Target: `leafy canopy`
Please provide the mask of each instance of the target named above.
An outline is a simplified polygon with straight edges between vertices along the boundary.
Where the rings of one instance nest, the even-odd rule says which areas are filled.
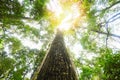
[[[19,80],[29,80],[31,76],[35,76],[33,75],[37,73],[36,70],[39,65],[40,65],[43,58],[48,48],[51,41],[54,36],[54,32],[56,28],[60,28],[63,31],[66,43],[69,48],[68,50],[71,54],[73,60],[77,69],[78,76],[80,80],[102,80],[100,79],[109,80],[119,80],[120,76],[120,66],[119,68],[120,60],[119,46],[118,48],[116,44],[118,44],[120,36],[116,34],[118,34],[119,33],[115,30],[116,26],[118,30],[119,24],[119,18],[120,14],[119,11],[119,7],[120,1],[118,0],[21,0],[7,0],[0,0],[0,55],[0,79]],[[36,49],[32,49],[31,47],[27,46],[25,46],[25,40],[28,40],[34,43],[30,46],[33,46],[39,44],[40,44],[40,47]],[[78,56],[74,58],[76,52]],[[115,47],[112,45],[115,44]],[[113,44],[111,43],[114,42]]]

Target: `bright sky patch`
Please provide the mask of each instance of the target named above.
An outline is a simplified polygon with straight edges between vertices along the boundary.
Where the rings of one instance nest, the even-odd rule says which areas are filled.
[[[79,6],[79,3],[74,1],[69,1],[65,0],[67,1],[66,4],[66,5],[60,3],[63,2],[65,3],[65,1],[51,0],[50,1],[47,5],[47,8],[54,13],[54,19],[55,17],[58,22],[59,20],[57,27],[58,28],[61,30],[69,30],[69,29],[74,27],[74,25],[75,27],[78,21],[78,19],[80,15],[80,10],[78,6]]]

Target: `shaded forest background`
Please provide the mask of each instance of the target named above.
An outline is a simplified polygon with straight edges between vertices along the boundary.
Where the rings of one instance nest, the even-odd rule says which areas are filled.
[[[67,47],[68,50],[71,56],[71,58],[75,65],[77,74],[79,78],[79,80],[120,80],[120,25],[120,1],[118,0],[64,0],[66,1],[59,0],[61,5],[65,11],[66,10],[74,3],[79,3],[79,7],[80,11],[80,15],[77,19],[77,21],[68,31],[64,31],[64,36]],[[39,66],[55,35],[55,32],[56,26],[60,25],[59,24],[59,19],[56,18],[54,12],[50,11],[46,5],[52,0],[0,0],[0,80],[30,80],[30,78],[33,74],[38,66]],[[25,45],[27,44],[31,45],[29,46]],[[35,46],[40,46],[38,47],[33,47]],[[66,15],[62,15],[63,17]]]

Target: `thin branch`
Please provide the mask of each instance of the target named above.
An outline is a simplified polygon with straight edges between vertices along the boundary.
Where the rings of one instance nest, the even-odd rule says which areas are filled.
[[[114,3],[108,7],[107,7],[104,9],[105,11],[111,8],[117,4],[119,4],[120,2],[120,1],[118,1]]]
[[[36,20],[33,18],[27,17],[23,17],[20,19],[31,20]]]
[[[109,22],[109,23],[113,22],[118,19],[120,19],[120,16],[110,21]]]
[[[107,34],[106,41],[106,47],[107,49],[108,42],[108,38],[109,36]]]
[[[25,16],[16,18],[18,16],[4,16],[4,18],[7,18],[15,20],[19,19],[32,20],[36,20],[34,18],[28,17]]]
[[[95,30],[91,30],[97,33],[106,35],[114,37],[120,38],[120,36],[115,34],[104,32]]]
[[[24,74],[23,72],[23,80],[25,80],[25,77],[26,75],[29,71],[29,69],[27,69],[26,69]],[[32,62],[30,62],[26,65],[30,66],[30,63]]]
[[[109,32],[108,29],[108,23],[112,22],[120,18],[119,14],[120,16],[120,12],[116,14],[109,18],[106,22],[105,27],[107,32]]]
[[[116,14],[111,17],[107,20],[107,24],[108,23],[114,20],[114,17],[116,21],[116,17],[119,16],[120,14],[120,12]],[[120,17],[118,17],[118,18],[119,18]]]

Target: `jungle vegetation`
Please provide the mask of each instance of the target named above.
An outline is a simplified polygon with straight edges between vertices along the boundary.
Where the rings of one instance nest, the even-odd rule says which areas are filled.
[[[31,76],[33,75],[37,68],[41,63],[55,35],[56,28],[62,26],[61,29],[64,35],[64,39],[68,51],[76,68],[76,72],[79,80],[120,80],[120,24],[120,0],[0,0],[0,80],[30,80]]]

